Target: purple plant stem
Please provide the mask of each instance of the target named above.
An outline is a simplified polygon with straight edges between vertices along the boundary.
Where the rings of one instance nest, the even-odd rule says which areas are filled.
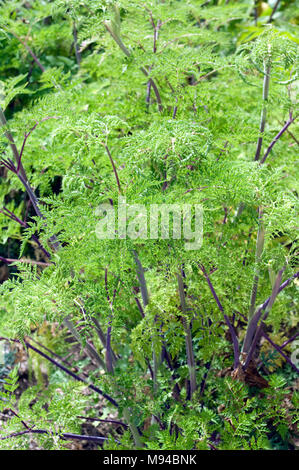
[[[150,21],[152,25],[154,31],[153,40],[153,53],[156,53],[157,49],[157,43],[160,25],[160,20],[158,20],[157,25],[157,27],[155,23],[152,16],[152,12],[149,12],[150,16]],[[150,97],[152,85],[152,81],[150,79],[147,83],[147,91],[146,102],[148,107],[149,107],[150,101]],[[149,67],[148,69],[148,73],[150,73],[152,67]]]
[[[20,155],[15,144],[14,139],[10,131],[6,129],[5,135],[9,141],[14,158],[18,168],[18,170],[15,166],[11,159],[1,161],[9,170],[16,174],[22,183],[27,193],[36,213],[41,219],[45,220],[45,218],[42,214],[39,208],[39,203],[37,198],[33,190],[30,185],[25,171],[22,164]],[[55,235],[49,238],[53,245],[53,247],[56,251],[61,247]],[[7,128],[7,122],[4,114],[0,106],[0,123],[2,126]],[[54,117],[48,117],[43,120],[50,119]],[[32,132],[33,128],[29,131],[29,135]],[[23,149],[25,144],[26,140],[23,143]],[[36,123],[35,128],[38,123]]]
[[[281,284],[278,290],[278,294],[285,288],[295,279],[299,277],[299,271],[296,273]],[[261,304],[260,310],[264,310],[267,306],[270,301],[271,297],[270,295],[262,305]]]
[[[88,383],[85,379],[79,376],[50,357],[30,344],[28,341],[24,340],[24,344],[29,348],[33,350],[37,353],[62,370],[76,380],[80,381],[84,383],[92,390],[96,392],[105,398],[110,402],[116,407],[118,408],[118,405],[116,401],[97,387],[93,385]],[[0,337],[0,341],[5,341],[18,343],[22,342],[20,340],[3,337]]]
[[[17,413],[11,408],[9,408],[9,411],[15,416],[21,420],[21,422],[25,428],[29,430],[30,428],[25,421],[23,421]]]
[[[36,235],[32,235],[32,237],[31,237],[37,244],[41,250],[45,255],[46,257],[51,258],[51,255],[50,254],[43,246]],[[52,264],[55,264],[53,261]]]
[[[76,340],[83,346],[83,343],[81,339],[80,335],[73,324],[72,319],[68,316],[66,316],[63,320],[64,325],[66,326]],[[105,364],[104,362],[95,349],[93,345],[86,341],[85,347],[89,355],[104,369],[105,369]]]
[[[147,109],[149,106],[150,102],[151,86],[151,82],[149,81],[148,80],[147,85],[146,101]]]
[[[116,167],[109,149],[107,145],[104,145],[104,147],[107,153],[111,163],[115,177],[117,184],[119,192],[119,194],[123,194],[122,193],[120,182],[117,171]]]
[[[284,342],[280,347],[282,349],[288,345],[290,343],[296,339],[299,335],[299,333],[297,333],[289,339]]]
[[[189,371],[190,393],[190,400],[193,394],[196,390],[197,386],[196,379],[196,366],[193,348],[192,335],[190,323],[186,318],[182,317],[182,320],[185,332],[185,339],[187,359]],[[178,287],[180,299],[181,307],[183,314],[186,315],[188,311],[186,302],[184,284],[181,274],[177,274]]]
[[[264,66],[264,70],[263,93],[263,103],[261,116],[260,127],[259,129],[260,135],[258,138],[256,151],[254,160],[257,161],[259,160],[262,147],[263,139],[263,135],[265,128],[267,113],[267,106],[269,92],[270,76],[271,65],[266,63],[266,61],[265,61]]]
[[[29,227],[27,223],[18,218],[15,214],[10,211],[5,207],[2,209],[0,209],[0,213],[8,217],[12,220],[20,224],[22,227],[27,228]],[[39,247],[43,252],[46,256],[46,257],[50,258],[51,256],[49,252],[43,247],[38,238],[36,235],[32,235],[32,237],[31,238],[37,243]]]
[[[104,441],[108,440],[108,438],[104,437],[95,436],[81,435],[70,433],[63,433],[59,435],[59,438],[65,440],[84,440],[97,443],[101,443]],[[51,435],[51,432],[47,431],[48,430],[36,429],[29,429],[31,430],[22,431],[10,434],[10,435],[2,437],[0,437],[0,440],[5,440],[10,438],[17,437],[28,434],[46,434]],[[115,440],[114,441],[118,443],[120,442],[116,440]]]
[[[4,209],[0,209],[0,213],[8,217],[12,220],[17,222],[18,223],[23,227],[28,227],[27,223],[22,221],[22,220],[17,217],[14,213],[10,211],[5,207],[2,208]]]
[[[17,164],[19,168],[19,172],[17,169],[14,163],[11,159],[2,159],[0,163],[17,176],[25,188],[26,191],[34,208],[36,213],[40,218],[44,219],[44,217],[41,212],[39,208],[38,200],[34,192],[30,186],[28,182],[26,174],[25,175],[24,170],[20,161],[20,159],[18,156]]]
[[[115,406],[118,407],[118,405],[115,400],[100,389],[92,384],[88,384],[86,380],[74,373],[70,370],[53,359],[46,354],[36,348],[26,341],[24,341],[27,347],[31,349],[58,367],[76,380],[80,381],[84,383],[92,390],[96,392],[105,398],[111,403]]]
[[[173,109],[173,113],[172,117],[173,121],[176,117],[177,112],[178,108],[178,107],[176,104]],[[177,103],[177,99],[176,97],[176,101]]]
[[[171,372],[171,378],[172,382],[175,382],[175,370],[172,364],[171,359],[168,353],[166,348],[165,341],[163,341],[163,350],[162,354]],[[173,394],[176,400],[180,400],[180,389],[177,383],[175,383],[173,390]]]
[[[224,309],[217,295],[209,277],[203,265],[199,264],[199,266],[203,273],[209,286],[213,296],[221,312],[224,313]]]
[[[145,316],[144,311],[139,300],[135,295],[134,298],[136,302],[138,308],[141,314],[142,318],[146,317]]]
[[[243,262],[243,266],[245,266],[246,265],[247,257],[249,249],[248,246],[245,251]],[[250,228],[247,241],[247,247],[249,244],[249,242],[252,234],[253,228]]]
[[[109,315],[109,319],[107,332],[106,341],[106,364],[107,372],[109,373],[113,373],[114,369],[113,368],[113,359],[111,345],[112,322],[113,316],[113,303],[110,298],[108,290],[108,271],[106,267],[105,272],[105,288],[107,296],[107,299],[111,309],[111,314]],[[114,295],[116,291],[115,289],[114,293]]]
[[[123,43],[120,37],[118,37],[107,22],[104,22],[104,25],[107,30],[111,36],[126,56],[128,57],[132,56],[130,52]],[[151,77],[149,81],[154,92],[156,96],[156,99],[158,104],[158,108],[159,112],[163,112],[163,108],[161,98],[159,91],[155,82]],[[141,66],[140,69],[145,76],[148,78],[149,74],[145,67]]]
[[[265,231],[263,221],[263,211],[259,206],[258,211],[258,230],[256,242],[255,261],[256,266],[255,269],[255,273],[251,292],[249,312],[249,322],[254,314],[257,294],[258,289],[259,277],[260,275],[258,267],[261,260],[262,255],[264,247],[264,243]]]
[[[149,298],[145,277],[144,274],[144,270],[142,265],[139,259],[137,252],[133,249],[133,254],[136,265],[136,270],[137,276],[140,286],[141,294],[143,302],[144,307],[148,306]]]
[[[147,82],[146,89],[146,98],[145,103],[146,101],[147,108],[149,108],[151,96],[152,83],[150,80]],[[156,38],[156,28],[152,15],[151,18],[151,22],[154,29],[154,44],[153,51],[155,54],[156,50],[155,44]],[[151,67],[148,68],[148,73],[150,73],[151,69]]]
[[[291,117],[293,116],[291,114],[290,117],[283,127],[274,138],[268,147],[266,151],[262,160],[261,160],[260,164],[263,164],[267,158],[273,147],[292,123],[294,122],[295,118]]]
[[[153,415],[154,418],[159,425],[161,430],[165,430],[166,428],[165,424],[161,421],[160,417],[156,415]]]
[[[272,293],[266,300],[258,309],[252,318],[248,327],[246,335],[247,337],[244,342],[243,351],[248,352],[245,350],[249,350],[251,341],[255,333],[257,326],[258,323],[265,309],[267,308],[270,301],[272,297]],[[292,280],[299,277],[299,272],[297,272],[283,283],[280,285],[277,291],[277,295],[292,282]],[[267,311],[265,315],[262,320],[265,320],[267,316]]]
[[[112,373],[113,373],[112,355],[111,352],[111,333],[112,331],[111,320],[109,320],[109,325],[107,331],[107,343],[106,356],[105,354],[106,360],[106,364],[107,372]]]
[[[78,67],[80,67],[81,60],[81,56],[78,45],[78,37],[76,24],[74,21],[73,26],[73,30],[74,46],[75,54]]]
[[[11,31],[9,31],[25,48],[31,56],[42,72],[45,72],[45,68],[41,63],[30,47],[28,46],[26,42],[21,39],[18,35]]]
[[[161,97],[159,91],[155,82],[151,77],[149,80],[156,96],[156,99],[158,104],[158,108],[159,112],[162,112],[163,110],[162,102]],[[146,76],[148,76],[148,74],[144,68],[142,67],[141,69]]]
[[[211,450],[217,451],[215,450],[218,450],[215,446],[208,442],[207,441],[208,446],[212,449]]]
[[[247,354],[251,344],[251,341],[255,332],[255,331],[251,329],[251,322],[254,315],[254,314],[255,300],[253,304],[251,303],[248,320],[248,323],[245,336],[244,343],[242,351]],[[276,279],[274,284],[269,302],[266,308],[266,313],[264,319],[265,319],[268,314],[270,311],[274,303],[277,296],[279,287],[285,267],[283,267],[279,272]],[[255,257],[260,258],[261,254],[261,252]],[[258,240],[257,242],[257,247],[258,245]]]
[[[55,116],[50,116],[42,119],[41,121],[37,122],[36,123],[28,132],[29,133],[25,133],[23,142],[20,153],[19,154],[17,170],[18,174],[20,169],[21,164],[21,160],[27,140],[30,135],[36,128],[39,124],[47,120],[52,119],[59,119],[59,117]]]
[[[8,264],[16,262],[23,263],[47,267],[52,265],[52,263],[49,263],[41,262],[29,259],[13,259],[7,258],[0,256],[0,261],[1,261]]]
[[[214,356],[213,355],[211,361],[205,364],[206,370],[203,377],[200,387],[199,397],[200,396],[201,398],[204,392],[208,375],[209,372],[211,367]]]
[[[229,329],[233,344],[234,356],[234,368],[235,370],[238,366],[240,362],[239,359],[240,354],[238,340],[234,329],[227,315],[225,313],[224,317]]]
[[[152,14],[150,11],[151,21],[154,31],[154,35],[153,52],[156,53],[157,49],[157,43],[159,32],[159,30],[162,25],[161,21],[159,19],[157,22],[157,26],[155,23],[152,16]]]
[[[102,419],[93,417],[77,416],[77,418],[84,419],[88,421],[97,422],[104,422],[116,424],[122,426],[126,428],[128,428],[128,425],[125,423],[121,421],[109,419]]]
[[[106,337],[98,321],[95,317],[91,317],[91,319],[93,322],[94,323],[97,334],[104,348],[106,349]]]
[[[224,152],[226,148],[227,147],[229,142],[227,141],[225,141],[225,142],[222,149],[221,149],[217,158],[216,161],[220,161],[219,160],[221,156]]]
[[[48,352],[55,357],[65,364],[70,367],[72,367],[72,366],[68,361],[42,344],[38,342],[38,341],[31,337],[30,336],[30,341],[32,341],[40,347],[44,349],[44,350]],[[84,375],[88,378],[88,375],[84,372],[81,373]],[[77,372],[78,370],[78,368],[77,367],[73,367]]]
[[[271,14],[269,18],[268,23],[271,23],[273,19],[273,17],[279,5],[280,1],[281,0],[277,0],[272,10]]]
[[[295,137],[293,133],[288,130],[287,131],[287,132],[297,145],[299,145],[299,140]]]
[[[292,366],[297,373],[299,373],[299,369],[296,366],[283,352],[280,347],[273,342],[267,335],[264,331],[262,334],[267,341],[272,345],[285,360]]]
[[[15,174],[17,174],[17,171],[13,161],[12,160],[8,158],[6,159],[2,158],[0,162],[1,165],[6,167],[7,169]]]
[[[199,264],[200,268],[202,271],[204,275],[209,286],[213,296],[217,304],[220,311],[224,314],[224,318],[229,328],[232,340],[234,352],[234,365],[235,369],[238,366],[239,362],[239,350],[238,339],[235,332],[233,327],[230,322],[228,316],[224,313],[224,309],[216,293],[208,274],[207,273],[203,265]]]
[[[176,119],[176,116],[178,108],[177,103],[178,105],[178,99],[179,98],[175,97],[175,101],[176,103],[173,108],[173,112],[172,117],[173,120]],[[175,91],[171,84],[168,80],[169,79],[166,79],[167,83],[171,90],[174,95],[175,93]]]
[[[86,440],[92,442],[99,442],[108,440],[108,438],[104,437],[97,436],[79,435],[71,433],[63,433],[62,436],[63,439]],[[114,441],[120,444],[120,443],[118,440],[114,439]]]
[[[224,207],[224,218],[222,224],[226,224],[227,222],[228,211],[227,207]]]

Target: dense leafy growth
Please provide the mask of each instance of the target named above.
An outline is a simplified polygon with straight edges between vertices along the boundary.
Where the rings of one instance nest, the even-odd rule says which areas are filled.
[[[296,342],[298,267],[297,203],[298,105],[298,1],[170,0],[161,1],[110,0],[0,1],[0,121],[1,127],[0,244],[1,276],[0,335],[6,350],[0,368],[1,449],[28,449],[33,439],[41,449],[66,449],[69,441],[84,440],[107,449],[292,449],[296,445],[295,427],[298,402]],[[98,234],[101,203],[117,212],[125,199],[127,205],[142,204],[148,214],[153,204],[181,204],[203,206],[203,243],[199,249],[186,250],[186,239],[150,238],[149,231],[136,239],[116,236],[101,240]],[[29,356],[30,386],[24,391],[18,389],[18,354]],[[85,435],[81,425],[89,417],[99,424],[96,435]],[[101,422],[113,418],[108,432],[101,433]],[[195,212],[189,214],[194,224]]]

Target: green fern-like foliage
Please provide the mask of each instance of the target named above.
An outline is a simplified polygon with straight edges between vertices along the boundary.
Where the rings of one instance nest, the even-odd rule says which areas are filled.
[[[298,88],[298,2],[283,2],[272,18],[273,1],[266,13],[252,1],[146,1],[68,1],[22,2],[9,0],[0,4],[0,103],[9,125],[3,124],[0,147],[4,159],[10,158],[9,129],[22,158],[22,163],[43,217],[35,212],[18,174],[1,166],[0,210],[0,254],[11,274],[1,285],[0,336],[26,344],[32,336],[60,356],[66,354],[71,336],[84,360],[72,362],[77,372],[90,374],[79,384],[45,357],[28,349],[37,383],[13,401],[16,371],[7,379],[6,392],[1,392],[1,407],[14,409],[3,429],[2,448],[28,448],[30,433],[20,434],[36,425],[46,432],[33,435],[41,448],[65,449],[64,433],[82,434],[78,414],[94,417],[92,408],[101,400],[95,391],[85,394],[91,384],[116,400],[118,416],[128,427],[117,433],[113,431],[104,444],[105,449],[140,448],[174,450],[290,448],[295,408],[283,401],[287,384],[290,388],[294,378],[283,358],[280,369],[272,376],[255,352],[256,382],[262,374],[267,382],[267,397],[246,380],[232,380],[233,348],[225,315],[231,322],[240,350],[250,327],[253,286],[257,285],[254,312],[271,294],[275,301],[264,320],[264,329],[268,336],[279,334],[285,342],[296,327],[297,197],[298,110],[296,92]],[[148,212],[153,204],[197,204],[203,207],[203,244],[199,250],[185,250],[185,239],[118,238],[98,239],[99,206],[104,203],[118,211],[121,195],[128,204],[142,204]],[[197,385],[193,394],[187,334],[191,335]],[[283,267],[283,280],[296,279],[277,295],[274,286]],[[61,331],[57,341],[49,336],[49,324]],[[48,363],[49,385],[38,373]],[[260,237],[261,216],[264,236],[261,254],[257,254]],[[109,399],[102,413],[107,415],[115,409]],[[261,142],[261,159],[255,159],[257,142]],[[178,285],[178,274],[183,277],[183,294]],[[265,123],[261,130],[261,112]]]

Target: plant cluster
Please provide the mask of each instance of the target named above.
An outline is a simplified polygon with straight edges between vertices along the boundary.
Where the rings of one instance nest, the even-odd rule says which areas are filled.
[[[0,339],[14,351],[23,348],[30,357],[35,382],[18,394],[18,367],[5,372],[0,393],[0,448],[29,449],[33,438],[42,449],[66,449],[69,441],[85,441],[106,449],[289,449],[295,447],[298,361],[293,359],[292,348],[296,340],[298,268],[297,200],[298,106],[298,0],[285,1],[163,0],[158,1],[8,0],[0,2],[0,123],[1,127],[0,208],[0,262],[9,267],[0,286]],[[131,204],[200,204],[203,208],[203,244],[199,250],[186,250],[182,239],[98,239],[99,206],[106,203],[117,210],[121,195]],[[111,422],[111,432],[100,435],[83,434],[83,421]],[[78,354],[70,355],[74,341]]]

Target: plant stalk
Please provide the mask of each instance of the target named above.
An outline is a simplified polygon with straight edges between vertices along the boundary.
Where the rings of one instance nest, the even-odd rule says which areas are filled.
[[[242,350],[243,353],[248,354],[250,349],[252,345],[252,339],[253,339],[257,329],[258,322],[261,316],[261,307],[257,312],[248,319],[248,323]],[[271,295],[264,309],[265,311],[263,317],[264,321],[267,317],[281,288],[280,284],[285,267],[283,267],[279,272],[273,287]]]
[[[256,243],[256,247],[255,260],[256,266],[251,295],[249,311],[248,322],[250,322],[254,314],[258,286],[259,278],[259,269],[258,267],[260,263],[263,250],[264,246],[264,240],[265,232],[263,222],[263,214],[261,208],[259,208],[259,225]]]
[[[263,104],[262,108],[260,124],[259,131],[260,134],[258,138],[256,151],[255,156],[255,161],[259,161],[263,140],[263,135],[265,128],[266,121],[267,115],[267,105],[269,93],[270,76],[271,66],[269,62],[265,60],[264,63],[264,70],[263,93]]]
[[[187,358],[189,372],[190,390],[190,400],[193,394],[196,390],[197,386],[196,381],[196,367],[194,354],[192,340],[192,334],[190,324],[185,317],[188,313],[185,295],[184,286],[183,280],[180,274],[177,274],[178,287],[180,299],[181,307],[183,314],[182,320],[185,333],[185,338]]]

